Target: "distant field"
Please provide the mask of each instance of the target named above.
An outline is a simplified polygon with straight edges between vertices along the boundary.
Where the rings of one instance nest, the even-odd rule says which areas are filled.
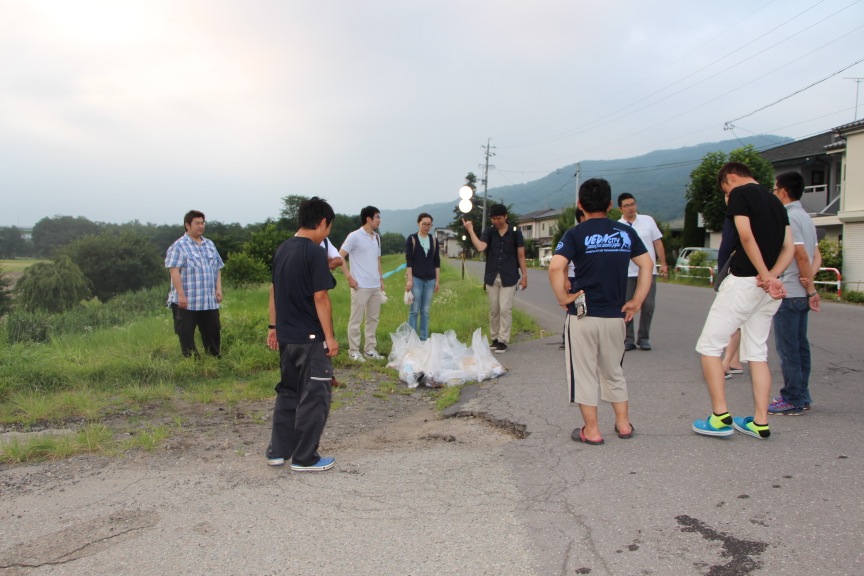
[[[12,273],[20,273],[33,264],[41,262],[50,262],[50,260],[38,259],[20,259],[4,260],[0,259],[0,264],[5,272]]]

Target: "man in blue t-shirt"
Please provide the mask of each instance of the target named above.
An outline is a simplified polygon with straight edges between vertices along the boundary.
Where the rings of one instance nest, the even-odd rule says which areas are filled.
[[[331,358],[339,352],[333,329],[331,303],[327,292],[333,287],[333,279],[328,266],[327,252],[320,244],[330,232],[334,215],[332,207],[324,200],[314,197],[301,203],[298,212],[299,229],[294,237],[283,242],[276,251],[273,262],[273,282],[270,292],[268,337],[267,344],[273,350],[282,349],[280,361],[281,379],[276,388],[277,395],[274,409],[271,440],[267,452],[268,464],[275,466],[282,465],[290,458],[293,471],[322,471],[334,467],[335,458],[319,456],[317,450],[329,413],[333,372]]]
[[[600,398],[611,403],[615,414],[615,431],[619,438],[633,438],[634,429],[629,419],[627,390],[622,367],[624,348],[625,325],[640,308],[652,285],[653,263],[640,237],[630,226],[608,219],[606,215],[611,206],[611,187],[605,179],[591,179],[580,185],[578,206],[585,214],[585,221],[566,232],[557,246],[549,267],[550,283],[558,303],[568,311],[565,339],[565,367],[571,402],[579,404],[585,426],[572,430],[571,439],[593,445],[604,444],[599,428],[597,408]],[[626,301],[628,268],[631,261],[640,268],[633,299]],[[571,289],[567,277],[568,263],[572,261],[575,269],[575,282]]]

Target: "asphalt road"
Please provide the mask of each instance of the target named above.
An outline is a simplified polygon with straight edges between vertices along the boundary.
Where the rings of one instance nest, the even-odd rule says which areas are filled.
[[[611,407],[601,405],[600,416],[606,444],[597,448],[570,441],[570,431],[579,424],[578,407],[567,404],[562,376],[563,358],[557,347],[561,322],[543,270],[529,270],[529,288],[517,295],[517,303],[556,336],[513,346],[506,353],[511,372],[492,390],[482,392],[459,409],[525,425],[530,436],[508,446],[505,456],[513,465],[524,500],[520,512],[532,538],[537,574],[720,574],[864,575],[864,451],[862,447],[862,375],[864,371],[864,307],[825,302],[822,312],[810,315],[813,411],[800,417],[771,416],[772,437],[764,441],[738,434],[728,439],[699,437],[690,430],[692,419],[706,416],[710,408],[694,346],[714,294],[710,289],[660,284],[651,337],[655,350],[627,352],[624,363],[631,399],[631,417],[638,433],[633,440],[620,440],[613,434]],[[749,415],[752,411],[751,388],[746,374],[727,381],[732,414]],[[773,345],[770,354],[775,394],[783,382]]]

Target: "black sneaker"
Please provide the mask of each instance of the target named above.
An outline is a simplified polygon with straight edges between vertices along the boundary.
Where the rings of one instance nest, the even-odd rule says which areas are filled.
[[[490,349],[494,351],[497,350],[498,347],[500,343],[499,342],[497,339],[493,339],[490,345]]]
[[[502,342],[498,342],[498,344],[494,351],[495,351],[496,354],[500,354],[505,353],[508,347],[506,343]]]

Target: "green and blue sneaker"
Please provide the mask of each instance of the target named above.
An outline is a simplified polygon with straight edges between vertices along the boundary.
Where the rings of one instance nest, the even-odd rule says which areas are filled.
[[[705,420],[698,419],[693,422],[692,429],[698,434],[711,436],[724,437],[733,435],[734,431],[732,427],[733,419],[727,411],[726,413],[718,415],[713,413]]]
[[[756,424],[753,417],[737,417],[733,419],[733,427],[740,432],[760,439],[767,439],[770,435],[770,430],[768,424],[762,425]]]

